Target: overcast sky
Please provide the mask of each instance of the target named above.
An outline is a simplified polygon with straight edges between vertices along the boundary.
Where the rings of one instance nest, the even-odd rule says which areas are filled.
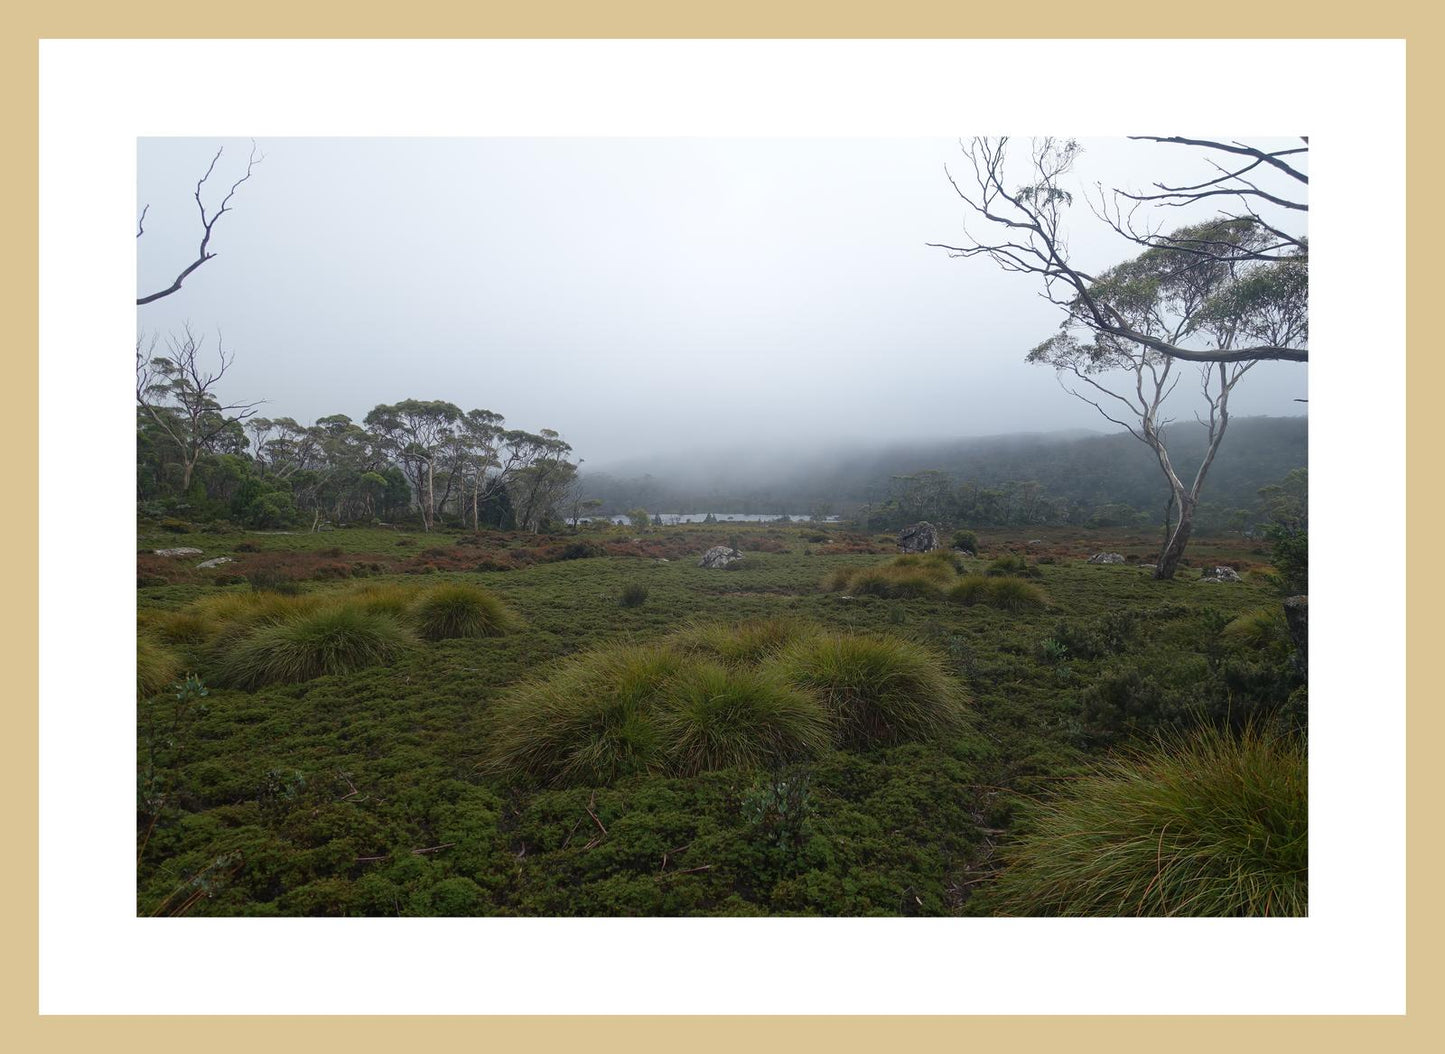
[[[1060,389],[1049,369],[1025,365],[1023,354],[1055,330],[1060,317],[1031,276],[1003,272],[986,259],[954,259],[924,243],[958,239],[963,211],[943,171],[965,163],[955,140],[675,139],[266,139],[257,144],[264,157],[214,230],[212,259],[188,278],[181,292],[138,310],[139,329],[164,336],[188,321],[213,347],[218,331],[237,358],[221,393],[229,400],[266,399],[260,413],[310,422],[338,411],[359,420],[376,404],[417,397],[499,412],[511,427],[558,430],[593,469],[649,453],[785,442],[814,448],[857,439],[899,441],[1112,425]],[[226,149],[204,194],[212,208],[245,167],[246,140],[142,139],[138,145],[138,206],[150,205],[138,251],[139,292],[163,289],[194,256],[200,232],[192,192],[219,145]],[[1198,182],[1211,174],[1192,150],[1117,140],[1085,140],[1076,183],[1141,187],[1156,179]],[[1235,391],[1235,415],[1297,415],[1304,411],[1306,369],[1298,364],[1261,364]],[[1069,247],[1080,266],[1099,269],[1132,254],[1081,205],[1073,209]]]

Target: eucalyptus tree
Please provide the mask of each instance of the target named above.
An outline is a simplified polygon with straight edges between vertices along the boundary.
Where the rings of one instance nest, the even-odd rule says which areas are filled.
[[[518,527],[525,530],[538,531],[544,520],[551,516],[557,503],[562,500],[576,478],[578,466],[566,459],[572,448],[553,429],[543,429],[537,434],[515,431],[506,433],[506,441],[514,460],[509,487]]]
[[[1029,352],[1028,361],[1053,367],[1066,389],[1150,448],[1167,483],[1178,521],[1170,529],[1154,574],[1161,579],[1173,578],[1191,535],[1201,492],[1229,425],[1229,399],[1237,384],[1260,360],[1228,358],[1230,351],[1245,343],[1308,347],[1307,276],[1303,266],[1289,259],[1266,263],[1247,261],[1242,254],[1264,237],[1256,226],[1236,219],[1222,219],[1175,230],[1171,238],[1238,244],[1242,255],[1203,257],[1163,244],[1102,273],[1088,285],[1092,301],[1109,304],[1111,313],[1133,332],[1156,338],[1149,344],[1092,326],[1092,308],[1079,298],[1072,302],[1059,332]],[[1157,350],[1157,343],[1177,344],[1187,339],[1214,350],[1221,357],[1197,366],[1199,392],[1207,413],[1195,416],[1206,429],[1205,451],[1191,474],[1174,463],[1166,444],[1165,404],[1184,374],[1178,357]]]
[[[424,530],[430,531],[436,519],[435,480],[437,463],[451,443],[463,414],[455,404],[443,401],[407,399],[392,405],[380,404],[367,414],[363,422],[398,462],[413,486],[421,512]]]
[[[136,394],[138,407],[175,448],[182,470],[181,492],[189,490],[196,465],[203,455],[214,452],[238,452],[245,444],[242,422],[254,414],[257,403],[222,402],[217,387],[235,359],[218,337],[216,367],[208,366],[202,356],[204,338],[197,338],[187,325],[182,332],[167,338],[167,355],[156,355],[156,341],[147,345],[136,342]]]
[[[1156,184],[1156,194],[1116,194],[1113,210],[1101,191],[1095,214],[1144,252],[1096,275],[1080,268],[1070,257],[1064,220],[1075,199],[1066,182],[1080,149],[1073,140],[1044,139],[1033,142],[1027,182],[1011,187],[1007,182],[1007,139],[976,139],[964,148],[973,176],[967,187],[948,175],[966,210],[963,244],[936,245],[956,257],[986,257],[1005,270],[1035,276],[1044,296],[1064,312],[1059,332],[1030,351],[1026,361],[1052,366],[1066,389],[1150,447],[1166,480],[1178,521],[1169,525],[1155,575],[1172,578],[1190,537],[1202,488],[1229,423],[1229,397],[1238,383],[1257,361],[1308,361],[1308,242],[1289,220],[1306,211],[1301,189],[1308,181],[1298,164],[1303,147],[1271,152],[1243,145],[1158,138],[1162,141],[1202,144],[1248,152],[1246,165],[1199,184]],[[1198,418],[1207,432],[1204,455],[1193,473],[1181,473],[1166,447],[1164,405],[1181,379],[1182,362],[1199,364],[1199,389],[1208,415]],[[1143,227],[1117,204],[1120,195],[1136,204],[1167,208],[1208,204],[1223,196],[1244,206],[1169,230]],[[1259,167],[1281,173],[1301,190],[1295,197],[1263,191],[1247,176]]]

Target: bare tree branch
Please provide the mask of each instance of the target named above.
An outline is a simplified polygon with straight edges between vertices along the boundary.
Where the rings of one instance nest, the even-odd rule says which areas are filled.
[[[231,210],[231,201],[240,185],[250,179],[255,166],[263,161],[264,157],[258,154],[254,139],[244,174],[232,184],[215,212],[209,213],[202,197],[203,188],[213,173],[224,148],[218,149],[206,171],[197,182],[194,195],[200,218],[203,232],[199,245],[196,259],[182,270],[168,287],[137,299],[137,306],[146,305],[177,292],[188,277],[203,264],[217,255],[208,248],[214,227],[221,216]],[[144,233],[143,221],[149,205],[143,209],[138,225],[137,239]]]

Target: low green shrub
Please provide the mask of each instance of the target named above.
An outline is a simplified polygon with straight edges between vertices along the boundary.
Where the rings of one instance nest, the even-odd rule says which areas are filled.
[[[854,635],[821,635],[794,643],[772,661],[790,684],[816,695],[834,719],[836,740],[844,746],[858,748],[937,736],[958,727],[964,717],[964,694],[936,656],[917,644],[897,638]]]
[[[414,614],[418,631],[423,638],[434,641],[447,639],[503,636],[515,626],[516,620],[497,596],[481,587],[463,584],[448,584],[424,592],[416,603]]]
[[[976,534],[969,530],[959,530],[954,532],[951,542],[953,548],[977,554],[979,550],[979,544]]]
[[[248,690],[270,683],[296,683],[324,675],[345,674],[399,657],[413,641],[412,635],[395,619],[380,613],[369,613],[348,607],[326,607],[255,628],[226,648],[219,663],[222,682]]]
[[[1028,834],[1011,851],[992,895],[1003,913],[1060,916],[1300,916],[1307,913],[1308,810],[1306,749],[1302,739],[1203,730],[1190,737],[1115,760],[1071,784],[1066,794],[1036,811]]]

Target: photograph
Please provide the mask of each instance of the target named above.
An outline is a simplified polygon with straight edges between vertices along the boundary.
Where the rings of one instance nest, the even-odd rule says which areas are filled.
[[[139,136],[135,142],[135,917],[1308,917],[1309,137],[1280,134],[975,135],[962,115],[955,137],[497,136]]]

